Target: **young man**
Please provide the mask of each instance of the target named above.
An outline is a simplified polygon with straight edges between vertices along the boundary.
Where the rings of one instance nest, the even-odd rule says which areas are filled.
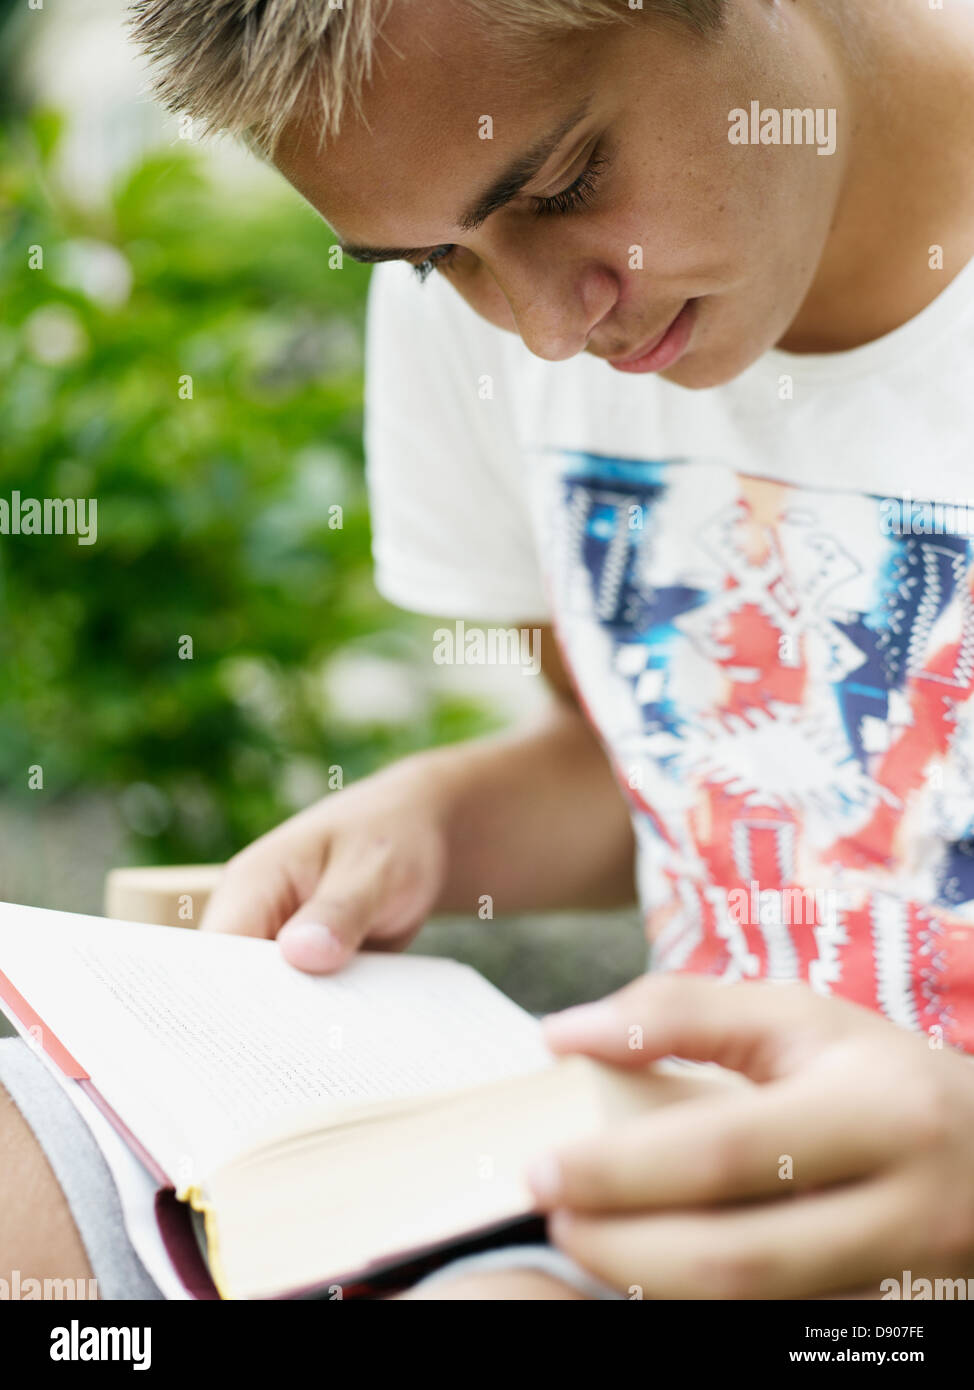
[[[376,270],[370,302],[367,439],[379,588],[405,606],[485,623],[545,625],[544,664],[555,691],[549,713],[527,732],[414,757],[295,817],[235,858],[209,910],[208,928],[275,935],[299,968],[337,970],[360,945],[404,945],[432,910],[468,910],[487,892],[498,911],[624,901],[636,874],[657,974],[549,1025],[552,1045],[635,1066],[670,1052],[725,1063],[762,1084],[719,1101],[671,1110],[541,1164],[533,1180],[557,1249],[487,1257],[415,1290],[416,1297],[800,1297],[876,1290],[883,1279],[974,1276],[974,1001],[972,709],[974,615],[966,504],[974,415],[974,17],[972,5],[827,0],[534,0],[269,1],[259,8],[204,0],[140,0],[136,34],[160,62],[162,97],[189,114],[248,134],[329,223],[348,255],[412,261]]]

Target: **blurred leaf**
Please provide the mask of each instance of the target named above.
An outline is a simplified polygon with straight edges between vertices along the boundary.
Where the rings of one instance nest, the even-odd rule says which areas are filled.
[[[290,192],[253,204],[212,188],[193,149],[180,147],[149,157],[118,184],[107,212],[72,207],[51,173],[60,120],[46,112],[0,135],[0,367],[4,377],[0,496],[97,499],[97,542],[85,547],[73,536],[0,536],[0,785],[24,804],[89,789],[109,792],[151,859],[222,858],[292,811],[302,788],[327,787],[328,767],[341,766],[346,783],[390,759],[440,740],[467,737],[490,722],[481,708],[438,694],[428,662],[417,663],[429,686],[405,722],[391,698],[389,717],[356,724],[329,710],[323,673],[339,651],[401,646],[418,627],[379,599],[372,586],[361,442],[363,313],[368,271],[353,263],[329,270],[330,232]],[[28,791],[28,767],[43,766],[44,791]]]

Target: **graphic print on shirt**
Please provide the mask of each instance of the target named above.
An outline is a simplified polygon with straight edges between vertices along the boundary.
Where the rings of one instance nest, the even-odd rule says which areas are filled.
[[[974,546],[965,534],[890,534],[890,502],[874,495],[798,487],[697,460],[643,461],[548,450],[542,508],[543,546],[555,626],[581,697],[605,742],[630,801],[640,852],[641,892],[656,968],[739,977],[797,978],[880,1011],[896,1022],[974,1052]]]

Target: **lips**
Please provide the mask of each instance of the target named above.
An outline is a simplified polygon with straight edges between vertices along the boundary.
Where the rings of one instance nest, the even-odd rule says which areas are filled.
[[[680,310],[663,330],[653,338],[646,342],[634,352],[624,357],[614,357],[606,359],[612,367],[622,367],[630,365],[640,360],[656,349],[664,340],[685,306],[681,306]]]
[[[672,366],[686,352],[695,326],[697,300],[687,300],[665,330],[634,353],[624,357],[607,359],[610,366],[619,371],[631,373],[661,372]]]

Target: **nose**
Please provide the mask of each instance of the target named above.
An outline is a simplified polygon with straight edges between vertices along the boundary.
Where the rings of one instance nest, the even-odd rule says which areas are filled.
[[[583,351],[596,325],[609,313],[619,296],[619,285],[612,271],[595,257],[555,243],[555,238],[545,236],[543,227],[531,236],[497,238],[495,244],[480,251],[507,302],[521,340],[534,355],[551,362],[566,360]]]

